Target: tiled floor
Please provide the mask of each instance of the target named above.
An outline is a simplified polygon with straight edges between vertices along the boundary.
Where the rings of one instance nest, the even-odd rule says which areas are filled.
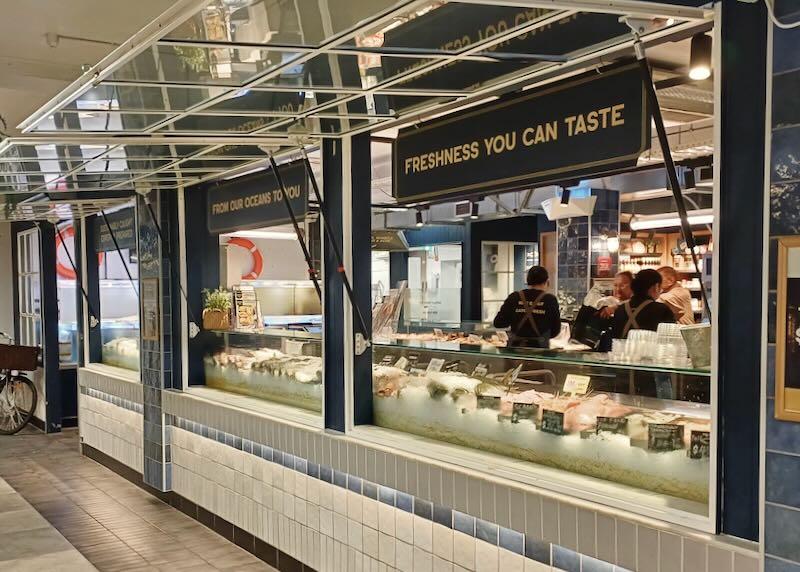
[[[0,476],[46,519],[101,572],[180,571],[273,571],[271,567],[204,526],[102,466],[79,454],[77,430],[66,430],[62,434],[46,436],[32,429],[12,437],[0,437]],[[37,541],[37,530],[25,534],[31,555],[53,551],[45,546],[50,540],[43,538]],[[18,530],[14,522],[9,522],[0,514],[0,536],[6,538],[6,530]],[[56,566],[42,562],[35,570],[61,570]],[[0,569],[7,570],[2,561],[4,557],[0,546]]]

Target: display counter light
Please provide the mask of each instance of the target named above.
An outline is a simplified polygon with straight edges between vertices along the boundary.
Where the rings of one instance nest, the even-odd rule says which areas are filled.
[[[673,228],[681,226],[681,222],[678,213],[666,213],[657,215],[634,216],[630,222],[630,228],[635,231],[668,228]],[[688,223],[692,226],[713,224],[714,220],[713,209],[699,209],[701,210],[689,211],[687,214]]]

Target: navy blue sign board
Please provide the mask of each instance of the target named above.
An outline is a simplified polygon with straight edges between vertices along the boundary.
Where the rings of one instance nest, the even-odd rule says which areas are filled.
[[[136,248],[136,235],[135,212],[133,207],[107,214],[108,226],[101,215],[97,215],[94,220],[95,228],[95,248],[96,252],[107,252],[116,250],[111,231],[119,244],[120,249],[132,249]]]
[[[399,203],[462,198],[483,193],[519,189],[542,184],[578,179],[635,166],[639,156],[651,146],[650,117],[644,85],[636,62],[609,67],[536,90],[520,92],[468,110],[401,130],[394,144],[393,192]]]
[[[277,182],[272,170],[268,169],[251,175],[220,183],[209,188],[207,196],[207,218],[208,228],[211,233],[220,233],[283,224],[292,221],[283,197],[283,192]],[[306,169],[302,160],[278,166],[294,215],[298,220],[302,220],[308,212],[308,187],[309,183]]]

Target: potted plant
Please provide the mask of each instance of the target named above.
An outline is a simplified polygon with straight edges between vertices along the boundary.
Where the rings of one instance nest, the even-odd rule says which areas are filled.
[[[203,290],[204,305],[203,314],[203,328],[209,330],[226,330],[230,328],[230,317],[232,304],[230,292],[223,288],[218,288],[214,290]]]

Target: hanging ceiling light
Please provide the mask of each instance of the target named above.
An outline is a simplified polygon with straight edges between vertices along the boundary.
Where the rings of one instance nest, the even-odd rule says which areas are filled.
[[[681,223],[679,215],[675,212],[656,215],[637,215],[632,218],[630,222],[630,228],[634,231],[668,228],[679,227]],[[714,220],[713,209],[701,209],[687,212],[687,219],[690,226],[713,224]]]
[[[473,202],[471,206],[471,212],[470,219],[473,220],[477,220],[479,217],[479,203],[475,202]]]
[[[700,33],[692,37],[690,55],[690,66],[689,77],[694,80],[705,80],[711,76],[712,66],[712,38],[704,33]]]
[[[569,204],[570,196],[571,192],[569,188],[564,188],[563,187],[560,201],[560,205],[563,207],[567,207]]]
[[[417,210],[416,215],[416,226],[419,228],[424,226],[423,215],[422,217],[422,212],[421,210]]]

